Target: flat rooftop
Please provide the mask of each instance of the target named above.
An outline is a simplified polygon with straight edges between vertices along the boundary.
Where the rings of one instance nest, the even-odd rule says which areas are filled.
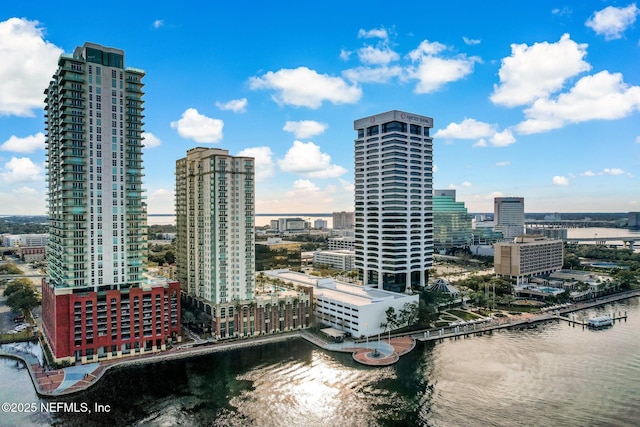
[[[269,277],[278,278],[289,283],[314,287],[314,297],[322,296],[322,297],[355,306],[364,306],[379,303],[385,301],[403,299],[414,300],[415,296],[387,291],[369,287],[365,287],[348,283],[337,281],[332,278],[326,278],[304,274],[283,269],[284,270],[277,270],[263,271]]]

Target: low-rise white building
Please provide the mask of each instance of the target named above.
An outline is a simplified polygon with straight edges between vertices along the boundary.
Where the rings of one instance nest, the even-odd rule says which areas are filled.
[[[262,272],[267,276],[274,279],[279,279],[289,284],[308,288],[312,291],[316,321],[329,325],[335,328],[350,333],[353,337],[371,336],[384,333],[386,329],[381,325],[386,323],[386,310],[392,306],[397,314],[407,304],[418,304],[419,296],[402,293],[397,293],[371,287],[355,285],[336,281],[332,278],[324,278],[290,271],[285,269]]]
[[[335,250],[344,249],[355,250],[355,237],[334,237],[327,240],[329,250]]]
[[[2,246],[9,247],[42,247],[46,246],[46,243],[48,238],[48,234],[44,233],[45,234],[20,234],[16,235],[12,234],[7,234],[3,236]]]
[[[334,250],[318,251],[314,252],[313,261],[314,266],[320,266],[325,265],[335,269],[349,272],[355,268],[354,264],[355,260],[355,251],[343,249],[341,250]]]

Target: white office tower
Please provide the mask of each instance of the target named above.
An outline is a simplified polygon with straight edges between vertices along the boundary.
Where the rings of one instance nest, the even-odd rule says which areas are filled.
[[[433,127],[433,118],[393,110],[354,121],[354,128],[357,132],[355,143],[355,236],[356,267],[361,271],[363,284],[397,292],[409,292],[413,288],[426,285],[433,258],[432,157],[433,145],[428,130]]]
[[[504,239],[511,240],[515,237],[521,236],[525,233],[524,226],[524,198],[520,197],[496,197],[494,200],[494,230],[502,233]]]
[[[197,304],[208,312],[214,305],[235,300],[250,300],[254,295],[255,248],[254,225],[254,159],[249,157],[233,157],[226,150],[198,147],[187,151],[187,157],[176,161],[176,207],[178,276],[182,284],[182,291],[187,294],[189,301]]]

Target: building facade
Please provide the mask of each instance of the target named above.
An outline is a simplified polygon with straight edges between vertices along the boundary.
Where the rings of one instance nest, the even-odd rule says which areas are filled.
[[[350,212],[343,211],[339,212],[333,212],[333,229],[337,230],[342,229],[350,229],[354,228],[355,222],[355,212]]]
[[[463,202],[456,201],[456,191],[448,189],[446,190],[434,190],[433,201],[434,246],[436,250],[446,250],[454,248],[463,248],[468,247],[473,243],[472,220]]]
[[[154,287],[143,275],[147,251],[146,209],[143,200],[142,176],[143,84],[144,70],[125,68],[124,51],[86,42],[71,55],[63,54],[59,59],[58,68],[45,92],[45,105],[49,231],[46,250],[49,277],[43,284],[43,329],[56,360],[82,361],[135,353],[137,348],[160,350],[180,332],[179,319],[172,321],[171,310],[150,317],[152,335],[146,335],[147,327],[135,334],[134,329],[143,326],[131,318],[124,320],[123,313],[131,314],[122,301],[131,301],[131,296],[164,300],[158,292],[169,292],[173,285],[165,283]],[[98,313],[97,307],[106,307],[108,314]]]
[[[328,225],[328,224],[327,220],[321,219],[317,219],[313,221],[315,222],[314,223],[313,227],[316,229],[326,229]]]
[[[216,305],[253,299],[255,290],[254,181],[254,158],[230,156],[227,150],[199,147],[187,151],[187,156],[176,161],[176,214],[177,276],[182,285],[182,290],[188,301],[209,315],[213,314]]]
[[[313,263],[315,267],[324,266],[348,272],[354,270],[355,266],[354,262],[355,260],[355,253],[353,250],[341,249],[335,250],[326,250],[314,252],[313,259]]]
[[[540,236],[521,236],[516,238],[511,242],[500,242],[495,244],[494,263],[495,274],[515,278],[520,282],[528,277],[541,275],[550,274],[562,268],[563,264],[563,250],[564,246],[563,241],[550,239]]]
[[[8,234],[3,236],[3,241],[2,246],[9,247],[45,247],[47,243],[48,234],[26,234],[14,235]]]
[[[433,126],[433,118],[394,110],[353,121],[357,134],[355,145],[355,235],[356,267],[360,270],[364,284],[392,291],[409,292],[412,287],[424,287],[428,279],[428,271],[432,266],[433,259],[432,160],[433,146],[429,131]]]
[[[264,271],[266,276],[303,289],[312,296],[314,320],[348,333],[355,337],[372,336],[385,333],[388,329],[384,325],[387,321],[386,311],[392,307],[396,313],[413,306],[417,309],[419,298],[417,294],[410,295],[336,281],[332,278],[324,278],[290,271],[286,269]]]
[[[524,224],[524,198],[520,197],[496,197],[494,200],[494,230],[502,233],[505,240],[510,240],[518,236],[523,235],[525,231]]]
[[[355,250],[355,237],[336,237],[327,239],[328,249],[331,250],[344,249]]]

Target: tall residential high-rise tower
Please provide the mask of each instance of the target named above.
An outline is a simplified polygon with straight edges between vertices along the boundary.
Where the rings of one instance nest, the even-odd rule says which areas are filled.
[[[411,287],[425,286],[433,259],[432,162],[433,144],[428,130],[433,127],[433,118],[394,110],[353,121],[357,134],[355,145],[355,235],[356,267],[361,271],[364,284],[394,291],[410,291]]]
[[[209,314],[214,314],[216,305],[253,299],[255,289],[254,184],[254,159],[249,157],[233,157],[226,150],[198,147],[187,151],[187,156],[176,161],[176,206],[178,278],[188,299]]]
[[[524,198],[520,197],[496,197],[494,200],[494,230],[502,233],[504,238],[509,240],[524,234]]]
[[[86,42],[82,47],[77,47],[72,55],[61,54],[58,68],[45,92],[45,106],[49,227],[49,237],[46,250],[49,277],[43,284],[43,328],[54,355],[58,360],[85,361],[163,349],[168,339],[179,332],[179,283],[152,281],[143,274],[147,256],[146,215],[142,185],[143,109],[143,70],[124,67],[124,51]]]

